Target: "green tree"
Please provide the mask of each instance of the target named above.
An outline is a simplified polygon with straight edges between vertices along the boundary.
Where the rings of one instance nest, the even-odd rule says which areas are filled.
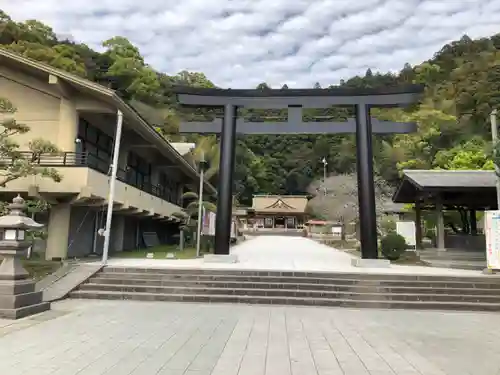
[[[114,82],[115,88],[119,91],[127,98],[131,98],[153,102],[157,101],[157,95],[160,85],[157,73],[150,67],[145,64],[144,60],[139,51],[128,39],[119,36],[104,41],[102,44],[106,49],[105,55],[109,57],[111,62],[106,75]]]

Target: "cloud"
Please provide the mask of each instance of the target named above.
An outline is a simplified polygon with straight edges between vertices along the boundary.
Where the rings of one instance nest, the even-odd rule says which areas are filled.
[[[52,0],[0,0],[0,7],[16,20],[37,19],[51,26],[58,35],[69,36],[100,51],[102,41],[117,35],[125,36],[139,47],[147,62],[156,69],[172,75],[181,70],[200,71],[220,87],[246,88],[253,87],[264,81],[274,88],[286,83],[290,87],[311,87],[316,81],[326,86],[365,72],[368,68],[383,72],[400,70],[405,63],[415,64],[429,58],[445,44],[467,34],[473,38],[489,36],[498,32],[498,19],[500,15],[500,0],[248,0],[145,0],[74,0],[70,1]]]

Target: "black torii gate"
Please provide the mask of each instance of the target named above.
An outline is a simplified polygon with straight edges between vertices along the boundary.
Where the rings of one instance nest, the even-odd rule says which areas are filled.
[[[370,88],[357,89],[351,88],[309,89],[273,89],[259,90],[223,89],[180,87],[174,89],[180,104],[187,107],[195,107],[224,108],[224,119],[216,119],[211,122],[183,122],[180,126],[180,133],[221,133],[221,145],[215,242],[215,254],[229,255],[232,214],[232,186],[234,165],[236,134],[314,134],[355,133],[357,148],[357,170],[360,225],[360,236],[362,259],[378,259],[376,215],[373,167],[372,133],[407,133],[416,131],[416,124],[380,121],[370,117],[370,109],[376,107],[404,107],[418,101],[423,90],[422,85],[406,85],[400,87]],[[342,122],[303,122],[302,108],[328,108],[332,106],[355,107],[355,118]],[[237,117],[237,108],[267,109],[288,108],[288,122],[249,122]]]

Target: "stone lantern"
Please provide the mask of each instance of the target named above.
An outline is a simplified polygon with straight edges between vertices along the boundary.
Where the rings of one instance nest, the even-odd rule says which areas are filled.
[[[35,291],[35,282],[24,268],[22,264],[21,257],[25,255],[32,242],[27,239],[26,232],[29,229],[39,229],[43,226],[25,215],[26,204],[22,197],[17,196],[8,207],[10,213],[0,217],[0,256],[3,260],[0,266],[0,318],[16,319],[44,311],[50,309],[50,304],[42,301],[42,291]]]

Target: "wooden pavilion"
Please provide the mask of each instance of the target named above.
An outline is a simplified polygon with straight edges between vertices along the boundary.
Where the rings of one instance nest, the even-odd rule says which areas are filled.
[[[416,237],[417,248],[422,248],[422,210],[431,210],[435,212],[436,218],[436,245],[437,249],[456,248],[469,248],[475,250],[485,250],[485,237],[478,231],[477,212],[497,209],[496,188],[496,176],[494,171],[471,170],[404,170],[402,181],[393,197],[393,203],[413,203],[415,207]],[[460,212],[463,221],[468,228],[464,233],[455,233],[447,235],[445,231],[445,219],[443,212],[452,210]]]

